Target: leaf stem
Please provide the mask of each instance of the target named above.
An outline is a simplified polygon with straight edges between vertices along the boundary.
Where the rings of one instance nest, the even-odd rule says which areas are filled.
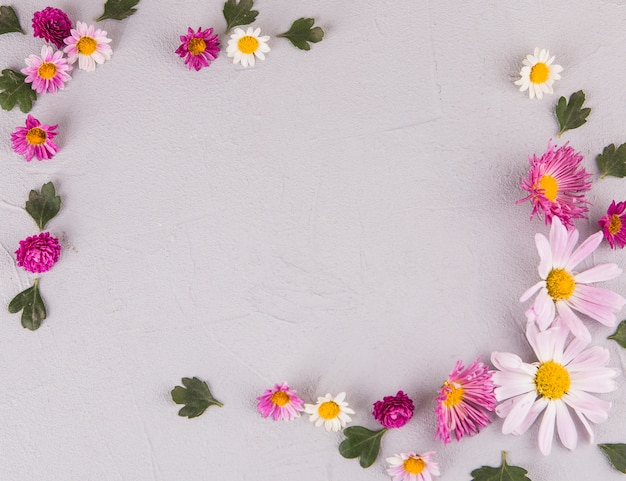
[[[506,451],[502,451],[502,462],[503,466],[505,463],[506,465],[507,453]]]

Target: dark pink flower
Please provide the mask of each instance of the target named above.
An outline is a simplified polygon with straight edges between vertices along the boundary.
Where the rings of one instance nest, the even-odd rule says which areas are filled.
[[[14,152],[23,155],[29,162],[34,156],[39,160],[46,159],[50,159],[58,152],[59,148],[53,141],[54,137],[58,134],[57,129],[58,125],[51,126],[46,124],[41,125],[40,121],[29,114],[26,120],[26,127],[17,127],[15,131],[11,134],[11,139]]]
[[[611,248],[615,249],[617,244],[620,248],[624,248],[626,245],[626,201],[617,203],[617,205],[613,200],[607,211],[606,215],[602,217],[598,224],[603,230],[604,236],[610,244]]]
[[[197,32],[188,27],[188,34],[180,37],[182,43],[174,53],[185,59],[185,63],[190,71],[193,67],[197,71],[204,67],[208,67],[217,57],[220,50],[220,43],[217,35],[213,33],[213,28],[202,30],[200,26]]]
[[[50,270],[59,258],[61,247],[57,238],[51,236],[49,232],[43,232],[37,235],[29,237],[19,242],[20,246],[15,252],[18,265],[28,271],[34,273],[41,273]]]
[[[411,399],[402,391],[398,391],[397,396],[385,396],[382,401],[378,401],[374,403],[373,415],[380,424],[386,428],[399,428],[403,426],[410,420],[413,415],[414,409],[414,405]]]
[[[32,24],[34,31],[34,36],[42,38],[49,42],[54,44],[58,48],[64,47],[64,39],[70,36],[70,31],[72,27],[72,22],[65,12],[59,9],[51,7],[47,7],[43,10],[35,13],[33,17]]]

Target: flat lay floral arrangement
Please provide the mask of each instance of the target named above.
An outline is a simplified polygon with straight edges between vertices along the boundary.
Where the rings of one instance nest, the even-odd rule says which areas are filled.
[[[626,349],[626,321],[617,322],[626,301],[620,294],[595,285],[622,276],[622,270],[614,262],[582,268],[596,250],[626,248],[626,198],[605,199],[606,214],[595,220],[599,231],[581,240],[575,222],[588,219],[593,175],[583,167],[584,156],[566,141],[560,145],[550,139],[545,152],[530,156],[528,174],[520,180],[520,204],[530,204],[530,220],[539,219],[535,243],[538,253],[538,281],[519,297],[527,307],[525,336],[537,359],[524,359],[513,353],[494,351],[488,360],[458,360],[438,389],[433,389],[431,415],[437,421],[432,446],[407,446],[405,451],[385,454],[386,471],[394,481],[427,481],[441,475],[435,443],[461,442],[465,437],[477,435],[499,417],[502,434],[524,435],[536,422],[539,426],[537,444],[540,453],[549,456],[555,436],[570,451],[577,447],[579,428],[591,443],[595,442],[592,425],[609,420],[611,403],[602,396],[615,390],[620,371],[613,366],[607,349],[595,345],[587,324],[597,321],[608,329],[609,337]],[[32,15],[33,35],[46,41],[40,51],[27,57],[21,70],[3,69],[0,79],[0,106],[9,111],[16,105],[27,114],[38,96],[62,91],[75,74],[75,67],[90,73],[114,54],[107,32],[87,22],[71,20],[61,9],[49,7]],[[297,388],[284,381],[259,392],[256,409],[262,417],[274,421],[291,421],[302,416],[328,433],[342,433],[338,451],[346,459],[356,459],[364,469],[378,461],[386,433],[403,427],[413,419],[416,405],[410,395],[401,390],[372,402],[371,411],[376,427],[350,426],[354,412],[346,392],[320,393],[317,399],[301,399]],[[51,181],[30,192],[24,208],[41,231],[19,241],[15,253],[16,265],[37,276],[52,269],[62,256],[62,242],[45,228],[61,209],[61,199]],[[272,37],[254,24],[259,14],[251,0],[228,0],[224,5],[226,57],[245,68],[253,67],[270,52]],[[45,123],[29,114],[10,136],[13,152],[27,160],[49,161],[60,151],[54,140],[60,126]],[[517,86],[532,99],[550,94],[564,70],[546,50],[537,48],[523,60]],[[199,71],[218,59],[223,46],[215,27],[201,28],[189,27],[175,53],[189,70]],[[203,379],[186,377],[170,392],[173,402],[182,406],[178,415],[195,419],[212,406],[222,407]],[[16,295],[7,306],[11,313],[20,313],[23,327],[35,331],[48,315],[36,276],[31,286]],[[584,106],[586,97],[582,90],[558,99],[555,108],[556,136],[584,125],[592,110]],[[323,39],[324,33],[311,18],[299,18],[284,32],[273,37],[284,38],[303,51]],[[606,146],[596,158],[600,179],[607,176],[626,177],[626,143]],[[500,467],[482,466],[470,472],[474,481],[506,480],[530,481],[527,469],[507,464],[507,453],[503,453]],[[108,0],[98,21],[106,19],[122,20],[136,13],[139,0]],[[598,444],[616,470],[626,473],[626,444]],[[0,33],[23,32],[13,7],[1,6],[0,11]]]

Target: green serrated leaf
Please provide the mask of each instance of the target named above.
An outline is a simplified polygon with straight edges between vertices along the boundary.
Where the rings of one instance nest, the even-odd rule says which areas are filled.
[[[569,102],[566,102],[565,97],[560,97],[556,107],[556,116],[559,123],[560,130],[558,134],[559,138],[565,131],[574,129],[579,127],[586,123],[588,115],[590,114],[591,110],[590,108],[581,108],[585,100],[585,95],[583,91],[579,90],[570,96]]]
[[[3,109],[8,111],[12,110],[17,102],[22,113],[28,113],[32,108],[33,103],[37,98],[36,92],[32,89],[31,84],[25,82],[26,76],[16,71],[9,69],[3,69],[0,78],[0,105]]]
[[[496,468],[487,466],[483,466],[480,468],[471,471],[472,481],[532,481],[526,475],[528,471],[520,467],[512,466],[508,465],[506,461],[506,452],[502,451],[502,462],[501,466]]]
[[[23,327],[33,331],[40,327],[42,322],[46,317],[46,312],[45,305],[39,291],[39,279],[35,279],[34,285],[21,292],[13,298],[8,307],[10,313],[16,313],[22,310],[21,323]]]
[[[42,186],[41,192],[34,190],[30,190],[29,199],[26,203],[25,208],[38,225],[40,230],[43,231],[48,221],[55,217],[60,210],[61,202],[61,198],[56,195],[55,187],[51,181]]]
[[[626,348],[626,319],[619,324],[617,329],[615,333],[612,335],[607,338],[610,339],[615,340],[618,344],[624,348]]]
[[[618,177],[626,177],[626,142],[616,149],[614,144],[610,144],[604,148],[602,154],[598,155],[597,159],[597,163],[601,173],[601,179],[608,175]]]
[[[134,7],[138,4],[140,0],[108,0],[104,6],[104,13],[95,20],[99,22],[106,19],[122,20],[132,15],[138,10]]]
[[[620,443],[616,444],[599,444],[598,446],[606,453],[615,469],[621,472],[626,474],[626,444]]]
[[[310,46],[309,42],[316,43],[322,41],[324,34],[323,30],[319,27],[313,27],[314,22],[314,18],[300,18],[295,21],[287,32],[277,35],[279,37],[287,38],[294,46],[302,50],[310,50]]]
[[[3,34],[13,32],[25,33],[21,27],[19,20],[14,9],[10,6],[0,6],[0,34]]]
[[[251,10],[254,4],[253,0],[241,0],[238,2],[235,0],[228,0],[224,5],[223,14],[227,24],[226,33],[228,33],[234,26],[248,25],[254,22],[259,12],[255,10]]]
[[[379,454],[382,437],[387,430],[386,428],[376,431],[372,431],[360,426],[347,427],[343,432],[346,438],[339,446],[339,451],[342,456],[350,459],[360,457],[360,467],[366,468],[370,467],[375,461]]]
[[[186,387],[176,386],[171,392],[172,400],[177,404],[185,404],[185,406],[179,410],[179,416],[193,418],[202,415],[207,408],[212,405],[223,406],[223,404],[214,398],[206,382],[201,380],[196,377],[191,378],[182,378],[182,384]]]

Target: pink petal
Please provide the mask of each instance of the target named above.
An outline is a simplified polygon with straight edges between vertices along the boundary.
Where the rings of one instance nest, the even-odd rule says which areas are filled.
[[[505,420],[502,427],[503,434],[509,434],[517,430],[524,422],[537,396],[536,392],[534,391],[521,396],[517,398],[515,403]]]
[[[574,411],[583,425],[589,437],[589,442],[593,444],[594,442],[594,434],[592,430],[590,425],[584,415],[580,412],[576,410]]]
[[[586,239],[574,252],[570,258],[569,261],[565,267],[566,270],[570,272],[583,260],[595,250],[599,246],[602,241],[604,232],[600,231]]]
[[[575,376],[573,375],[571,380],[570,389],[594,393],[606,393],[615,391],[618,387],[616,382],[611,378],[616,377],[616,371],[609,368],[598,368],[586,370],[585,372],[577,372]]]
[[[616,317],[612,311],[605,307],[583,299],[576,297],[572,297],[567,302],[572,308],[609,327],[613,327],[616,322]]]
[[[592,395],[581,391],[569,390],[571,391],[563,396],[562,400],[577,411],[581,412],[587,419],[596,424],[604,422],[608,419],[608,411],[611,406],[610,402],[599,399]]]
[[[558,301],[556,304],[557,310],[562,319],[575,337],[579,338],[584,341],[589,342],[591,341],[591,334],[582,322],[564,301]]]
[[[535,402],[531,408],[523,423],[511,434],[517,435],[521,435],[525,433],[535,421],[541,412],[545,409],[549,402],[546,398],[538,398]]]
[[[606,289],[583,285],[577,285],[574,293],[574,297],[580,298],[597,304],[602,305],[615,311],[621,310],[626,303],[626,299],[620,295]]]
[[[559,268],[563,268],[567,260],[567,252],[566,252],[568,237],[567,229],[561,224],[560,219],[557,217],[553,219],[551,231],[550,232],[550,244],[552,251],[553,262],[552,266]],[[558,223],[554,221],[558,219]]]
[[[589,269],[574,276],[575,283],[581,283],[585,284],[605,281],[613,279],[619,276],[623,271],[616,265],[618,264],[601,264]]]
[[[536,234],[535,239],[536,246],[540,257],[540,263],[538,268],[538,272],[541,279],[546,279],[549,273],[553,266],[553,259],[551,247],[549,242],[544,235],[540,234]]]
[[[610,359],[609,351],[606,349],[599,346],[595,346],[585,350],[576,356],[572,361],[568,363],[567,367],[570,372],[589,369],[587,368],[603,367],[607,365]]]
[[[553,323],[555,316],[555,304],[553,300],[549,295],[547,289],[543,287],[538,294],[535,300],[534,307],[536,316],[537,316],[536,320],[538,327],[542,330],[546,329]]]
[[[554,434],[556,410],[555,402],[549,402],[543,416],[539,431],[538,440],[539,448],[542,453],[547,456],[551,450]]]
[[[577,433],[576,428],[566,405],[564,402],[555,402],[557,430],[560,440],[565,447],[571,450],[575,449],[577,442]]]

